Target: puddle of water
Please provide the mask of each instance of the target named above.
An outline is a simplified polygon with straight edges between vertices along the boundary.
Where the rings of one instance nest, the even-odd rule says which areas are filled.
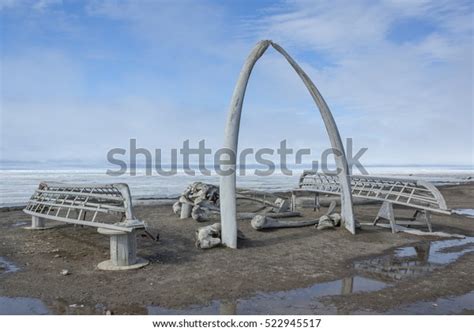
[[[398,248],[394,250],[389,254],[353,262],[353,267],[357,270],[397,280],[426,274],[437,268],[443,267],[452,263],[465,254],[470,252],[474,252],[474,237],[467,237],[463,239],[446,240],[420,243],[410,246]]]
[[[384,312],[384,314],[438,314],[442,315],[447,314],[460,314],[467,310],[474,310],[474,290],[463,295],[452,297],[440,298],[432,302],[422,301],[400,307]]]
[[[207,314],[211,315],[220,314],[292,314],[337,313],[337,308],[325,306],[318,301],[320,298],[331,295],[345,295],[353,293],[377,291],[386,287],[387,283],[358,276],[356,277],[348,277],[340,280],[316,284],[310,287],[286,291],[260,293],[247,299],[239,299],[234,301],[216,300],[207,305],[193,305],[180,309],[171,309],[158,306],[138,307],[134,310],[129,307],[115,307],[112,311],[126,314],[135,313],[155,315],[202,315]],[[104,305],[70,304],[61,300],[57,300],[47,305],[39,299],[18,297],[16,298],[0,297],[0,315],[15,315],[28,314],[32,315],[45,314],[104,314],[108,308]]]
[[[45,304],[41,300],[32,298],[18,297],[11,298],[9,297],[0,297],[0,315],[40,315],[49,314],[49,310]]]
[[[322,305],[319,299],[326,296],[335,295],[344,295],[353,293],[377,291],[384,288],[388,285],[383,282],[363,277],[356,276],[334,281],[316,284],[310,287],[292,290],[266,293],[260,293],[247,299],[240,299],[233,301],[223,301],[213,300],[211,304],[202,306],[194,305],[179,309],[170,309],[158,306],[148,306],[148,314],[152,315],[211,314],[237,314],[241,315],[250,314],[307,314],[336,313],[335,308]]]
[[[215,300],[206,305],[193,305],[182,308],[174,309],[157,306],[151,306],[115,307],[111,309],[117,313],[147,313],[153,315],[172,315],[230,314],[333,314],[350,312],[338,311],[337,307],[322,303],[322,298],[329,296],[378,291],[390,285],[384,282],[365,277],[355,276],[338,280],[316,284],[309,287],[284,291],[260,293],[248,298],[244,298],[231,301],[221,300]],[[474,251],[474,237],[467,237],[463,239],[446,240],[421,243],[395,249],[389,254],[354,262],[353,266],[356,271],[362,271],[374,274],[383,278],[398,279],[420,275],[450,264],[466,253]],[[69,304],[60,300],[55,301],[47,305],[39,299],[29,298],[16,298],[0,297],[0,314],[102,314],[109,308],[104,305]],[[397,308],[384,313],[391,314],[448,314],[461,312],[465,309],[474,309],[474,291],[461,296],[450,298],[441,298],[433,302],[421,302]],[[0,267],[10,272],[18,271],[17,267],[0,256]],[[368,311],[355,312],[362,314]]]
[[[462,209],[452,209],[453,213],[457,214],[471,218],[474,218],[474,209],[464,208]]]
[[[20,270],[21,269],[14,264],[3,257],[0,256],[0,275],[3,274],[8,273],[12,273]]]

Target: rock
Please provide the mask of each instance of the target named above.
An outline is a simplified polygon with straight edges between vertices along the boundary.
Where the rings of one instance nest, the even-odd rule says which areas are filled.
[[[65,269],[64,269],[59,273],[64,276],[70,275],[70,274],[69,270]]]

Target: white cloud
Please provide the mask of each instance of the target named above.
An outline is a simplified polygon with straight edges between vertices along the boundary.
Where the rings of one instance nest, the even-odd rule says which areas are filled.
[[[474,146],[472,137],[473,117],[473,64],[472,21],[468,24],[465,6],[457,6],[451,2],[388,2],[373,3],[334,1],[328,3],[292,1],[286,6],[279,6],[274,14],[264,18],[261,22],[256,21],[255,33],[262,37],[274,39],[282,45],[298,60],[298,54],[310,47],[318,54],[323,54],[333,62],[330,66],[318,65],[317,60],[302,65],[314,80],[332,108],[343,135],[353,137],[358,144],[369,147],[368,162],[418,163],[474,163],[473,154]],[[388,37],[388,32],[394,22],[405,17],[429,19],[436,28],[418,41],[392,42]],[[448,22],[458,22],[462,29]]]
[[[32,159],[73,158],[78,155],[86,159],[102,160],[108,148],[127,146],[129,138],[134,137],[145,147],[178,147],[184,139],[199,140],[205,138],[212,147],[220,147],[229,100],[242,63],[257,39],[273,39],[282,45],[310,75],[331,107],[343,136],[354,138],[356,146],[369,148],[365,161],[371,163],[473,163],[473,63],[472,22],[465,6],[453,6],[450,1],[386,1],[377,2],[345,1],[289,1],[257,13],[256,19],[235,17],[222,3],[194,2],[94,2],[88,6],[88,17],[105,24],[117,24],[133,45],[123,47],[137,47],[140,55],[133,63],[122,60],[117,82],[103,81],[111,87],[98,86],[105,95],[92,98],[87,92],[95,76],[82,60],[102,62],[120,60],[122,55],[107,47],[109,40],[103,39],[103,47],[84,47],[73,53],[45,44],[34,48],[29,45],[13,54],[3,55],[2,146],[3,158],[28,160]],[[292,147],[311,147],[320,150],[329,145],[323,124],[305,87],[282,57],[269,49],[256,66],[248,88],[242,120],[240,147],[277,147],[280,140],[287,139]],[[398,19],[426,19],[437,28],[419,39],[396,42],[390,41],[389,34]],[[64,23],[57,29],[65,29],[72,42],[94,36],[94,30],[65,14]],[[317,62],[322,56],[330,65]],[[47,148],[49,143],[54,143],[54,149]]]

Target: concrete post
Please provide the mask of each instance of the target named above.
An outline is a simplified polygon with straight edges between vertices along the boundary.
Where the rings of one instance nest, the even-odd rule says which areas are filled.
[[[141,268],[149,263],[147,260],[136,257],[136,236],[135,231],[128,232],[113,230],[102,228],[98,228],[99,233],[110,236],[110,260],[104,261],[98,264],[98,269],[105,270],[125,270]]]

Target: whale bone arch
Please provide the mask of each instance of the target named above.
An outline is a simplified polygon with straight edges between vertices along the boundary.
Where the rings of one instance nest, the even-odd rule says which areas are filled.
[[[221,170],[226,173],[220,176],[220,206],[222,230],[221,234],[222,244],[232,248],[237,248],[236,172],[236,159],[241,115],[243,102],[247,85],[253,68],[258,59],[263,55],[270,45],[284,57],[302,80],[316,104],[321,115],[333,149],[340,152],[335,157],[341,189],[341,212],[342,222],[348,231],[355,235],[355,224],[352,203],[352,198],[348,165],[345,152],[337,126],[329,108],[319,91],[309,77],[282,47],[270,40],[263,40],[257,43],[247,58],[242,68],[232,96],[225,131],[224,143],[223,148],[233,154],[230,161],[221,165]]]

